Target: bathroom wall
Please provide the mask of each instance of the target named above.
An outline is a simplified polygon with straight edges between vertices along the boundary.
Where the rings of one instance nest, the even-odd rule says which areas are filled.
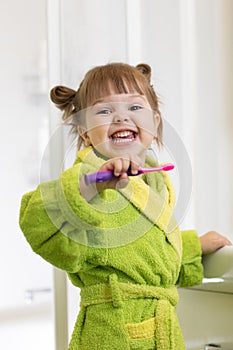
[[[196,87],[195,104],[196,117],[193,132],[193,209],[195,214],[194,221],[196,229],[201,233],[214,229],[229,237],[233,242],[233,235],[232,226],[233,222],[232,211],[233,204],[231,194],[233,189],[231,180],[233,168],[232,160],[233,138],[233,126],[232,122],[233,108],[232,94],[233,86],[233,2],[228,0],[220,1],[195,1],[195,78],[194,82]],[[233,309],[233,294],[229,294],[188,290],[180,290],[180,302],[178,308],[178,313],[188,349],[203,349],[203,344],[212,343],[219,344],[228,349],[233,349],[233,329],[231,320]],[[227,164],[226,169],[222,168],[222,164]]]
[[[0,60],[1,82],[0,91],[1,107],[0,148],[1,170],[0,176],[1,182],[1,194],[0,198],[1,220],[0,269],[1,278],[0,299],[0,348],[8,350],[17,349],[21,350],[38,349],[51,350],[54,345],[52,289],[52,268],[32,252],[24,237],[18,225],[19,209],[22,195],[36,187],[40,178],[40,162],[48,137],[47,90],[46,21],[46,1],[34,1],[28,0],[16,1],[12,0],[6,1],[1,1],[0,25],[1,29],[0,49],[1,53]]]

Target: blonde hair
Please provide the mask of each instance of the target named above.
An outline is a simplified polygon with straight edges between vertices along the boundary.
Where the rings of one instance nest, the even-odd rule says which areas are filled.
[[[159,101],[153,87],[150,82],[151,76],[151,69],[149,65],[142,63],[134,67],[130,65],[122,63],[110,63],[105,65],[96,67],[87,72],[77,91],[62,85],[51,88],[50,97],[52,101],[60,110],[64,111],[62,118],[64,123],[72,126],[71,132],[78,136],[78,123],[76,113],[91,106],[98,100],[109,95],[114,91],[116,94],[131,93],[137,92],[142,95],[145,95],[153,111],[160,116],[160,121],[155,139],[159,147],[162,143],[162,123],[161,114],[159,110]],[[78,149],[80,148],[83,142],[81,137],[78,138]]]

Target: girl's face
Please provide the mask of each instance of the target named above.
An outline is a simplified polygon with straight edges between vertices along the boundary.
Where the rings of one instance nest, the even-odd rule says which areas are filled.
[[[117,94],[113,94],[105,97],[95,102],[94,105],[88,108],[86,114],[86,123],[85,128],[86,132],[82,134],[82,136],[86,145],[92,145],[99,153],[108,158],[112,158],[122,156],[126,154],[137,157],[144,163],[146,152],[150,146],[156,134],[160,119],[159,115],[152,110],[145,96],[141,95],[137,93]]]

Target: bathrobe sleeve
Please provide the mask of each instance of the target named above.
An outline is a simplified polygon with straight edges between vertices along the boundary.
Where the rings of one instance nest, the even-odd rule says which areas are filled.
[[[189,287],[203,283],[202,282],[203,276],[202,253],[200,241],[199,237],[196,232],[197,231],[191,230],[182,231],[182,259],[180,272],[178,282],[179,287]]]
[[[74,273],[79,271],[87,260],[88,247],[85,243],[86,235],[93,223],[96,224],[94,215],[90,215],[88,203],[82,197],[79,192],[78,185],[79,179],[78,164],[63,173],[60,179],[52,181],[39,185],[37,189],[24,195],[21,202],[20,215],[20,226],[27,240],[34,251],[46,260],[53,265],[70,273]]]

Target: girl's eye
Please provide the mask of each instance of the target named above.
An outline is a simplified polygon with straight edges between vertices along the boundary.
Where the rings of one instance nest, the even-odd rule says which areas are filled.
[[[136,111],[142,109],[143,107],[139,105],[132,105],[130,108],[131,111]]]
[[[112,113],[113,112],[109,109],[102,109],[96,112],[98,113],[95,114],[102,115],[107,115]]]

